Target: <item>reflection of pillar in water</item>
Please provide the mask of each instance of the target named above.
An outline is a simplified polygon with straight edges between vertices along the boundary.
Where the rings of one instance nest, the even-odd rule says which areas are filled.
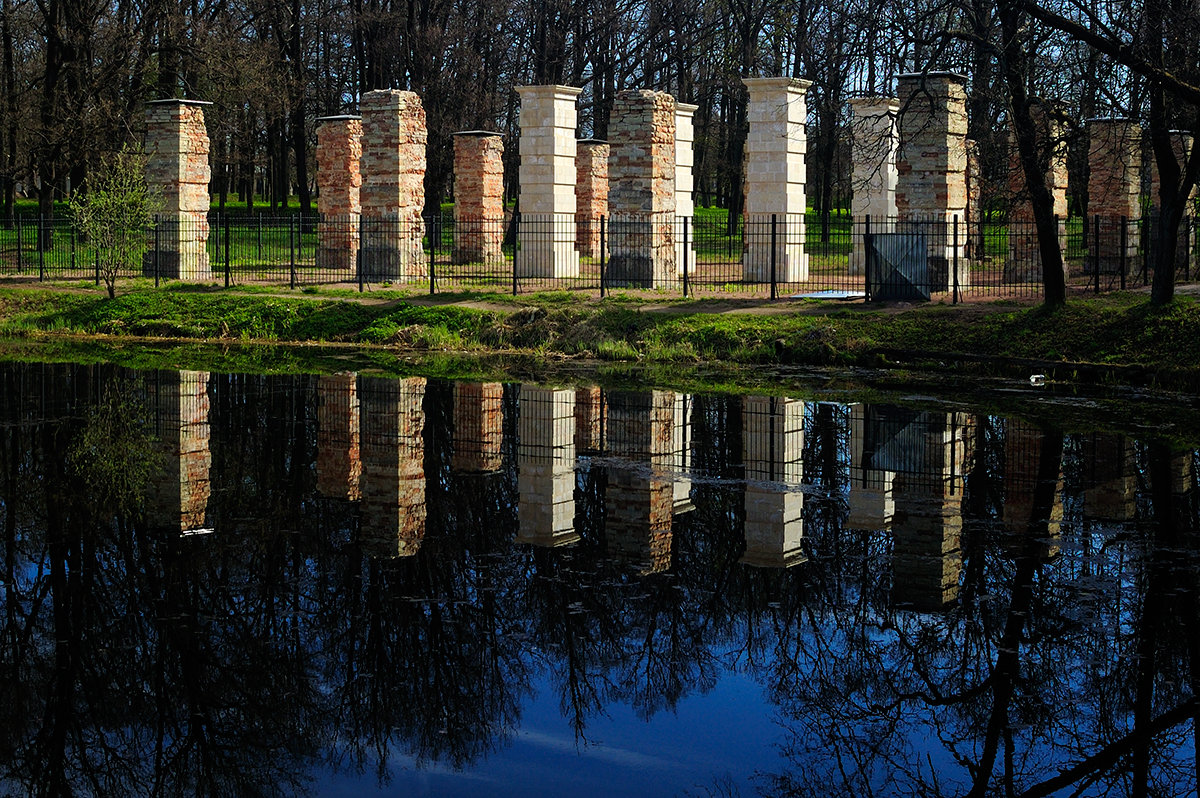
[[[850,434],[851,458],[848,526],[855,529],[884,530],[893,522],[894,504],[892,492],[893,472],[873,467],[865,457],[867,406],[860,404],[850,405]]]
[[[318,409],[317,459],[316,464],[317,488],[323,496],[358,500],[361,468],[359,445],[359,404],[356,375],[351,373],[320,376],[317,383]]]
[[[517,542],[545,546],[561,546],[576,543],[580,537],[574,529],[575,501],[575,470],[576,390],[553,390],[522,384],[518,403],[518,487],[519,493]]]
[[[425,378],[386,379],[362,377],[359,382],[362,472],[360,481],[362,501],[361,510],[360,546],[372,556],[393,557],[413,556],[419,549],[424,536],[426,515],[423,430],[424,426],[423,402],[426,386]]]
[[[1133,441],[1124,435],[1104,432],[1096,432],[1084,436],[1082,443],[1083,472],[1085,484],[1083,512],[1085,518],[1106,521],[1124,522],[1132,520],[1135,514],[1137,482]]]
[[[577,453],[598,452],[604,448],[604,433],[606,409],[603,400],[603,392],[599,386],[577,387],[575,408],[576,430],[575,444]]]
[[[964,442],[966,423],[962,414],[926,412],[917,415],[905,432],[903,460],[894,477],[893,562],[894,566],[893,603],[921,610],[939,610],[957,599],[962,560],[960,544],[962,520],[961,505],[966,454]]]
[[[209,373],[192,371],[161,372],[148,387],[154,397],[151,405],[156,411],[159,448],[163,462],[160,479],[151,485],[149,496],[149,517],[156,526],[165,526],[183,531],[203,527],[210,491],[210,476],[211,462],[208,389]]]
[[[802,401],[779,397],[744,397],[742,409],[743,429],[743,457],[746,477],[744,526],[746,547],[742,562],[753,566],[787,567],[806,561],[802,548],[803,526],[802,516],[804,496],[800,491],[803,475],[803,429],[804,405]]]
[[[1055,476],[1054,494],[1048,515],[1036,512],[1035,504],[1039,483],[1039,467],[1046,441],[1044,431],[1038,426],[1010,418],[1005,422],[1005,461],[1003,523],[1012,536],[1023,536],[1034,531],[1045,536],[1042,554],[1048,557],[1058,555],[1063,514],[1061,465]],[[1012,540],[1013,548],[1019,550],[1021,546],[1020,539]]]
[[[673,476],[674,513],[678,514],[690,511],[695,508],[691,501],[691,483],[690,474],[692,461],[691,452],[692,429],[690,416],[692,404],[692,396],[676,393],[674,396],[670,461],[667,467]]]
[[[607,440],[609,454],[623,462],[609,466],[605,500],[607,541],[612,552],[641,564],[646,572],[668,571],[671,563],[672,520],[675,504],[674,469],[672,460],[676,411],[676,393],[663,391],[615,392],[608,395]]]
[[[489,383],[475,383],[455,382],[453,389],[453,428],[451,468],[459,472],[478,473],[493,472],[501,467],[501,446],[503,434],[503,385],[497,382]]]

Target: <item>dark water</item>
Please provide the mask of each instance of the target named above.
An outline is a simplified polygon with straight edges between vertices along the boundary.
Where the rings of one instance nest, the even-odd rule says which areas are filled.
[[[64,366],[0,366],[0,514],[4,536],[0,657],[0,794],[641,795],[1194,795],[1200,596],[1196,453],[1179,445],[1114,429],[1081,431],[961,408],[824,403],[818,397],[714,396],[355,377],[269,377]]]

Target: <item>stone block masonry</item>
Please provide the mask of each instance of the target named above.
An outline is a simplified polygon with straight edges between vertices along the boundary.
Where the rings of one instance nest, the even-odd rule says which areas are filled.
[[[211,103],[192,100],[169,99],[149,102],[146,108],[146,183],[151,190],[159,192],[162,203],[157,229],[152,235],[143,263],[144,276],[207,282],[212,278],[207,250],[209,230],[208,215],[210,207],[209,186],[211,175],[209,162],[210,142],[206,131],[203,108]]]
[[[1140,267],[1139,253],[1139,227],[1129,224],[1122,244],[1122,219],[1139,219],[1141,215],[1140,199],[1141,187],[1141,128],[1130,120],[1119,118],[1087,120],[1089,139],[1088,162],[1089,169],[1087,217],[1089,252],[1083,266],[1085,273],[1092,274],[1097,266],[1101,274],[1119,274],[1123,269],[1127,275]],[[1099,216],[1099,230],[1097,236],[1094,218]]]
[[[935,291],[947,291],[956,285],[961,288],[969,284],[969,266],[964,250],[967,201],[967,126],[965,77],[953,73],[932,72],[897,76],[900,105],[896,201],[901,228],[925,236],[929,254],[927,263],[929,287]],[[957,219],[958,241],[955,246],[953,230]],[[957,282],[952,270],[957,266]]]
[[[501,449],[503,434],[503,399],[504,389],[501,383],[475,383],[455,382],[453,398],[453,426],[451,468],[457,471],[468,473],[489,473],[500,469],[502,460]]]
[[[897,99],[883,97],[863,97],[850,100],[853,117],[852,128],[852,188],[851,217],[857,222],[865,223],[867,216],[881,231],[896,215],[896,153],[898,145],[897,116],[900,106]],[[861,275],[865,269],[865,243],[862,230],[855,230],[853,238],[853,247],[850,259],[850,274]]]
[[[1043,282],[1043,267],[1031,201],[1017,147],[1015,133],[1010,133],[1009,144],[1010,161],[1009,170],[1009,192],[1012,202],[1009,214],[1009,252],[1004,271],[1004,282]],[[1066,242],[1065,223],[1067,215],[1067,148],[1063,121],[1044,105],[1036,103],[1031,110],[1037,132],[1037,146],[1046,185],[1052,197],[1054,215],[1059,219],[1058,232],[1058,245],[1060,252],[1065,253]]]
[[[360,545],[369,555],[386,558],[406,557],[416,554],[423,541],[427,517],[424,463],[424,412],[425,378],[387,379],[360,377],[358,384],[360,406],[361,502]]]
[[[601,235],[601,218],[609,215],[608,206],[609,185],[608,168],[610,149],[608,142],[595,139],[584,139],[577,142],[576,170],[576,246],[581,256],[596,259],[600,257]]]
[[[358,249],[358,235],[361,211],[360,194],[362,179],[360,164],[362,149],[362,118],[355,116],[334,116],[318,119],[316,152],[318,193],[317,204],[321,222],[317,260],[318,269],[348,271],[356,268]]]
[[[748,397],[742,399],[743,449],[746,484],[744,499],[744,533],[746,546],[741,562],[752,566],[784,568],[806,561],[802,550],[804,493],[800,489],[803,480],[804,402],[784,397]]]
[[[516,270],[518,277],[574,278],[579,275],[579,255],[575,248],[576,186],[576,133],[577,119],[576,100],[582,89],[556,85],[516,86],[520,99],[520,164],[519,173],[521,218]]]
[[[466,131],[454,133],[454,212],[455,228],[453,257],[456,263],[490,263],[503,261],[502,245],[504,233],[503,174],[503,158],[504,144],[500,134],[486,131]]]
[[[806,94],[811,81],[788,78],[747,78],[742,80],[749,90],[747,151],[745,181],[746,247],[743,264],[744,279],[764,283],[772,279],[772,268],[777,282],[801,282],[808,279],[808,257],[804,249],[806,200]],[[771,223],[772,215],[775,219],[775,246],[772,250]]]
[[[157,449],[161,466],[147,493],[147,515],[152,524],[177,532],[204,527],[211,492],[210,475],[212,460],[210,433],[208,388],[210,376],[208,372],[183,371],[179,372],[160,372],[146,380],[158,435]]]
[[[1196,210],[1195,203],[1197,192],[1194,186],[1188,196],[1184,217],[1179,226],[1175,262],[1176,270],[1190,269],[1192,242],[1196,229]],[[1150,196],[1149,200],[1151,225],[1156,224],[1161,214],[1161,181],[1157,161],[1151,144],[1147,139],[1145,164],[1148,171]],[[1185,169],[1187,160],[1193,148],[1193,137],[1189,132],[1181,130],[1172,130],[1170,134],[1171,149],[1181,170]]]
[[[546,547],[570,545],[580,540],[580,536],[575,530],[576,394],[574,390],[554,390],[531,385],[521,385],[518,403],[518,530],[516,542]]]
[[[361,187],[362,234],[360,260],[363,277],[366,281],[412,280],[426,277],[426,261],[422,252],[424,192],[427,134],[425,111],[418,96],[414,92],[394,90],[375,90],[364,94],[361,99],[362,126]]]
[[[676,230],[676,263],[678,275],[682,276],[686,265],[690,271],[694,271],[695,264],[694,203],[694,116],[699,106],[677,102],[675,114],[675,213],[677,221]],[[686,253],[683,234],[678,227],[681,223],[687,225]]]
[[[646,90],[628,90],[617,93],[610,118],[609,190],[610,226],[609,245],[612,252],[608,266],[607,279],[610,285],[658,288],[674,282],[676,277],[675,244],[676,102],[670,94]]]
[[[318,492],[327,497],[352,500],[360,499],[360,479],[362,468],[360,453],[360,413],[356,373],[341,373],[319,376],[317,384],[318,411],[316,474]]]

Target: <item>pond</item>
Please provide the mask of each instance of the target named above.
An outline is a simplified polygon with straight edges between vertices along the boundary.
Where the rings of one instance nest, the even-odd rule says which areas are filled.
[[[262,376],[69,365],[0,364],[0,513],[4,537],[0,655],[0,794],[629,795],[1195,795],[1200,637],[1200,512],[1196,450],[1139,419],[1047,422],[1047,413],[992,409],[916,397],[893,404],[830,402],[819,387],[748,396],[350,375]]]

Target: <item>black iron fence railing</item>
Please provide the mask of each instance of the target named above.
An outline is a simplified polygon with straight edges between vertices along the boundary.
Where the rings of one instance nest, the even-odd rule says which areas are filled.
[[[956,217],[911,219],[776,214],[730,219],[710,212],[688,217],[658,214],[624,215],[583,219],[568,215],[508,215],[502,218],[423,217],[397,218],[277,216],[214,213],[205,218],[182,216],[161,217],[146,230],[141,258],[118,269],[118,279],[184,280],[220,285],[306,285],[385,286],[423,292],[474,291],[517,293],[550,290],[574,290],[600,293],[632,290],[684,296],[726,294],[767,297],[832,296],[880,301],[1041,295],[1043,257],[1032,220],[988,216],[969,225]],[[1100,292],[1150,283],[1155,263],[1172,263],[1179,281],[1197,280],[1197,224],[1185,217],[1172,258],[1159,257],[1158,221],[1149,215],[1143,219],[1077,218],[1058,221],[1058,244],[1071,290]],[[0,277],[100,281],[108,260],[68,220],[22,217],[0,232]]]

